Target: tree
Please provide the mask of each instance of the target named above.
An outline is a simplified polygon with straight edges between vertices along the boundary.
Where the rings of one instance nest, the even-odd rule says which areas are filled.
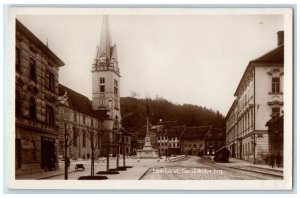
[[[72,127],[73,131],[73,135],[71,138],[71,134],[67,132],[71,130],[68,130],[68,124],[73,124],[70,126],[73,126],[74,122],[72,122],[65,120],[64,123],[64,163],[64,179],[67,180],[68,180],[68,171],[69,163],[70,163],[69,159],[67,155],[67,148],[74,144],[74,141],[76,141],[78,136],[78,128],[76,127]],[[74,135],[75,134],[77,135]]]
[[[100,143],[99,142],[99,138],[101,134],[99,131],[92,127],[88,127],[87,136],[90,141],[91,151],[92,152],[91,155],[91,171],[90,175],[93,176],[95,175],[95,170],[94,166],[95,160],[95,151],[97,147],[98,147]],[[95,138],[96,137],[98,138]]]

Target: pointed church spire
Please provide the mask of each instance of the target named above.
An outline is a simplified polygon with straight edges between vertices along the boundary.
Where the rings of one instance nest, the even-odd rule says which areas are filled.
[[[110,36],[108,20],[108,16],[106,15],[105,15],[103,17],[101,33],[100,41],[99,46],[98,56],[105,56],[106,58],[106,60],[110,60],[111,56],[110,49],[111,51],[111,40]]]
[[[112,48],[111,61],[117,61],[118,57],[117,59],[117,51],[116,44],[114,44],[114,46]]]

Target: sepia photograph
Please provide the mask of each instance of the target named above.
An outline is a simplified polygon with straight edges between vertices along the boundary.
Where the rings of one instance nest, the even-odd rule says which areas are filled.
[[[292,189],[293,133],[292,123],[293,95],[293,39],[292,8],[218,8],[212,9],[196,8],[192,9],[92,8],[47,8],[11,7],[7,16],[8,58],[8,93],[10,100],[8,108],[7,147],[8,154],[7,177],[10,189],[136,189],[249,190],[288,190]]]

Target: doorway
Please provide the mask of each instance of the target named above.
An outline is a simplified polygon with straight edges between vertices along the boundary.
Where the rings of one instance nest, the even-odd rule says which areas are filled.
[[[42,137],[41,140],[41,168],[48,170],[51,170],[55,168],[55,139],[53,138],[46,137]]]

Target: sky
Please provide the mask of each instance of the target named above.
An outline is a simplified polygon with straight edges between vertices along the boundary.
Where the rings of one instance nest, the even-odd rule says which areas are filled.
[[[117,51],[121,75],[120,90],[120,97],[131,96],[131,92],[136,92],[141,99],[147,95],[153,98],[160,97],[177,104],[193,104],[207,107],[226,115],[234,99],[234,93],[249,62],[263,55],[277,46],[277,32],[283,29],[283,17],[279,15],[109,15],[109,25],[112,43],[117,45]],[[102,15],[42,15],[38,16],[26,15],[20,15],[16,17],[44,43],[48,42],[49,47],[65,64],[59,71],[59,79],[60,83],[92,99],[92,79],[91,70],[96,51],[96,47],[99,43],[101,31]]]

